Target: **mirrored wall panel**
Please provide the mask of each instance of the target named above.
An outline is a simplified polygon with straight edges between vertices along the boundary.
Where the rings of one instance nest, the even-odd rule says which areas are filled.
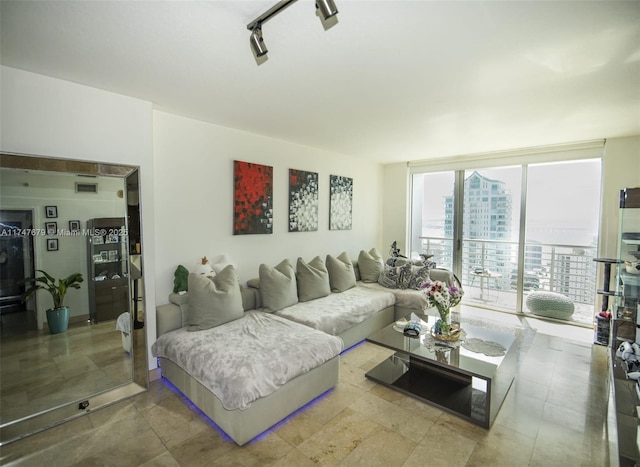
[[[13,154],[0,154],[0,440],[3,444],[96,409],[147,389],[143,286],[144,268],[141,259],[141,213],[138,169],[134,167],[91,163]]]

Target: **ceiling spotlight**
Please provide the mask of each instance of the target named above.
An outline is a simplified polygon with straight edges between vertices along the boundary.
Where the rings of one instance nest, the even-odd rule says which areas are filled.
[[[268,52],[263,40],[261,26],[264,23],[284,10],[298,0],[281,0],[268,10],[247,24],[247,29],[252,31],[250,38],[250,44],[253,52],[256,58],[264,57]],[[338,11],[333,0],[316,0],[316,14],[320,19],[325,30],[337,24],[337,16]],[[264,63],[266,57],[257,62],[259,64]]]
[[[250,43],[252,50],[256,57],[261,57],[267,54],[268,50],[264,43],[262,35],[261,24],[257,24],[252,30],[252,33],[250,37]]]
[[[327,20],[332,17],[336,15],[338,11],[333,0],[316,0],[316,6],[320,11],[324,19]]]

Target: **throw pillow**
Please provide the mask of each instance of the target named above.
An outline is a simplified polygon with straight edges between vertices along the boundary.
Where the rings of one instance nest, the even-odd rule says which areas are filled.
[[[317,256],[307,264],[302,258],[298,258],[296,269],[296,276],[299,300],[302,302],[324,297],[331,293],[329,275],[326,266],[319,256]]]
[[[261,263],[259,268],[260,292],[263,306],[271,311],[277,311],[283,308],[293,305],[298,302],[297,289],[295,274],[293,267],[287,258],[273,268]]]
[[[398,268],[398,272],[397,285],[399,289],[407,289],[412,275],[412,266],[410,263],[406,263],[406,264]]]
[[[188,309],[187,322],[189,331],[197,331],[211,328],[242,317],[244,313],[241,293],[235,269],[231,265],[212,278],[194,273],[189,274],[188,285],[189,289],[188,298]]]
[[[430,279],[430,270],[429,266],[413,266],[412,269],[410,278],[407,285],[407,288],[416,290],[420,289],[421,285],[425,282]]]
[[[380,275],[384,268],[384,262],[382,257],[374,247],[369,252],[363,251],[365,250],[360,251],[358,259],[358,267],[360,272],[361,280],[367,283],[372,283],[377,282]]]
[[[378,283],[384,287],[393,289],[398,288],[397,282],[398,280],[398,268],[389,265],[385,265],[383,270],[380,274],[378,279]]]
[[[353,269],[354,267],[354,272],[356,279],[356,281],[361,281],[360,271],[358,266],[357,261],[352,261]]]
[[[330,285],[332,292],[343,292],[355,286],[356,284],[356,279],[353,265],[346,252],[342,252],[337,258],[327,254],[326,260],[326,264],[329,275]]]

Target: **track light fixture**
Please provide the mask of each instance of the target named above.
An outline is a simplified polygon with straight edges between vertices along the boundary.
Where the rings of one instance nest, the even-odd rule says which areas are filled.
[[[247,25],[247,29],[251,30],[250,43],[252,51],[256,58],[263,58],[259,64],[266,59],[267,49],[262,36],[262,24],[285,9],[298,0],[282,0]],[[338,21],[335,17],[338,11],[333,0],[316,0],[316,9],[320,16],[325,30],[334,25]],[[327,25],[328,20],[332,20],[333,24]]]
[[[320,10],[320,11],[325,21],[332,17],[336,15],[338,11],[333,0],[316,0],[316,8]]]
[[[267,54],[268,50],[263,40],[261,24],[257,24],[253,29],[250,38],[250,43],[252,50],[256,57],[261,57]]]

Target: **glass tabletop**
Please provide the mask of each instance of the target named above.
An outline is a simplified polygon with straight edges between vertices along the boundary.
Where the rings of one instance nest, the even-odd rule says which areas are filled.
[[[525,328],[508,325],[494,321],[466,318],[455,312],[452,316],[454,324],[459,324],[461,331],[461,338],[455,342],[439,340],[432,336],[430,332],[438,318],[412,313],[406,320],[419,322],[422,327],[421,335],[417,337],[405,336],[400,328],[393,323],[369,336],[367,341],[389,348],[408,355],[432,362],[436,365],[455,368],[460,372],[491,379],[494,375],[516,342],[521,342],[527,332]]]

